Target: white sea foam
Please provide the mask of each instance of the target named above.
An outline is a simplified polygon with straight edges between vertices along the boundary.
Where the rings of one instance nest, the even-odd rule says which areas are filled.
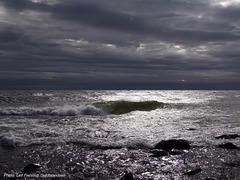
[[[16,141],[14,135],[10,132],[6,134],[1,138],[1,145],[5,147],[15,147],[16,145]]]
[[[32,95],[38,97],[47,96],[52,96],[52,94],[48,93],[35,93]]]
[[[64,105],[66,106],[48,107],[40,107],[36,108],[30,107],[26,107],[8,108],[4,108],[0,110],[0,115],[11,115],[26,116],[43,115],[62,116],[68,116],[87,115],[102,115],[106,113],[102,110],[93,106],[89,105],[84,106],[68,105]]]
[[[25,101],[20,105],[19,101],[14,101],[8,104],[4,103],[0,109],[0,126],[2,142],[12,146],[26,146],[34,144],[66,143],[71,142],[89,142],[100,145],[121,146],[135,147],[142,146],[142,142],[146,142],[152,146],[160,140],[175,138],[179,138],[186,139],[200,145],[205,143],[212,144],[216,143],[214,136],[230,133],[239,133],[239,96],[239,92],[227,91],[219,91],[215,92],[211,91],[143,91],[135,91],[131,92],[127,91],[107,91],[89,92],[89,98],[81,98],[88,95],[86,92],[78,92],[78,93],[62,91],[63,92],[56,91],[51,98],[41,101],[37,98],[25,103]],[[152,111],[136,111],[119,115],[104,112],[106,107],[114,108],[112,101],[119,99],[125,99],[129,102],[134,102],[131,97],[135,98],[135,96],[142,97],[141,101],[136,102],[148,101],[166,102],[171,104],[163,108],[158,108]],[[8,97],[13,97],[20,100],[22,96],[14,96],[10,92]],[[238,147],[240,142],[237,138],[234,142]],[[32,93],[30,97],[26,96],[26,100],[32,98]],[[196,130],[189,131],[190,127]],[[10,130],[12,134],[6,135]],[[141,139],[141,142],[134,142]],[[190,103],[191,98],[194,103]],[[97,99],[93,101],[93,97]]]

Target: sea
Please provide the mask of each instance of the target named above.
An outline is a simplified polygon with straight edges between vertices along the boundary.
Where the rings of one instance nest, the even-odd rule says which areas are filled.
[[[134,179],[181,179],[240,179],[240,149],[224,149],[219,147],[220,144],[231,143],[240,148],[240,138],[228,139],[220,138],[216,140],[216,136],[233,134],[240,135],[240,91],[205,90],[73,90],[1,90],[0,95],[0,178],[5,179],[99,179],[107,180],[114,179],[124,179],[124,175],[130,173]],[[171,139],[186,140],[191,144],[191,150],[179,150],[179,154],[156,157],[151,155],[151,151],[158,142]],[[37,165],[26,174],[23,173],[23,168],[30,164]],[[190,175],[186,173],[195,169],[201,169],[196,174]]]

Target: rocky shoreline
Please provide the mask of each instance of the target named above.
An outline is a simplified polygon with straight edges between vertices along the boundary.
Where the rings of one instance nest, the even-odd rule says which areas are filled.
[[[5,148],[1,149],[2,153],[8,153],[12,159],[3,159],[1,163],[0,172],[1,177],[8,179],[47,179],[125,179],[155,179],[238,179],[240,176],[240,152],[238,147],[232,143],[228,142],[214,146],[197,146],[185,140],[179,139],[173,139],[169,140],[161,141],[151,148],[126,148],[128,147],[116,148],[90,147],[86,145],[74,143],[58,145],[38,145],[26,147]],[[232,137],[227,135],[223,137]],[[229,141],[232,139],[225,138]]]

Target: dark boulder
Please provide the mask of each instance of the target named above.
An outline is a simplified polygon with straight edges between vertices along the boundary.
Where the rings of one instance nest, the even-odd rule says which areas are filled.
[[[128,172],[124,174],[120,179],[121,180],[134,180],[133,175],[131,172]]]
[[[237,146],[231,143],[226,143],[224,144],[218,145],[219,148],[228,149],[239,149]]]
[[[155,150],[152,150],[149,152],[153,154],[151,155],[149,156],[151,157],[157,157],[168,156],[168,153],[166,151],[154,149]]]
[[[155,145],[154,149],[162,149],[168,151],[172,150],[173,149],[190,149],[190,143],[188,141],[180,139],[179,140],[175,139],[170,139],[172,140],[165,140],[160,142]]]
[[[187,128],[189,129],[185,129],[189,131],[194,131],[198,129],[195,128]]]
[[[203,170],[200,168],[198,168],[194,170],[190,170],[183,174],[188,175],[195,175],[201,172]]]
[[[214,137],[217,139],[234,139],[240,137],[240,135],[236,134],[225,134],[220,136]]]
[[[41,166],[42,165],[37,164],[33,163],[35,164],[29,164],[26,166],[24,168],[22,172],[25,173],[29,173],[37,171]]]

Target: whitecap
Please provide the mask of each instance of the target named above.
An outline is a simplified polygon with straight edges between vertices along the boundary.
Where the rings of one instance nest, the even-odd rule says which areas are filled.
[[[65,106],[47,107],[17,107],[13,108],[11,107],[9,108],[5,108],[0,110],[0,115],[7,115],[26,116],[43,115],[60,116],[68,116],[87,115],[102,115],[106,113],[102,110],[93,106],[89,105],[75,106],[77,105],[63,105]]]
[[[1,145],[5,147],[16,147],[16,141],[14,135],[10,132],[6,134],[1,138]]]

